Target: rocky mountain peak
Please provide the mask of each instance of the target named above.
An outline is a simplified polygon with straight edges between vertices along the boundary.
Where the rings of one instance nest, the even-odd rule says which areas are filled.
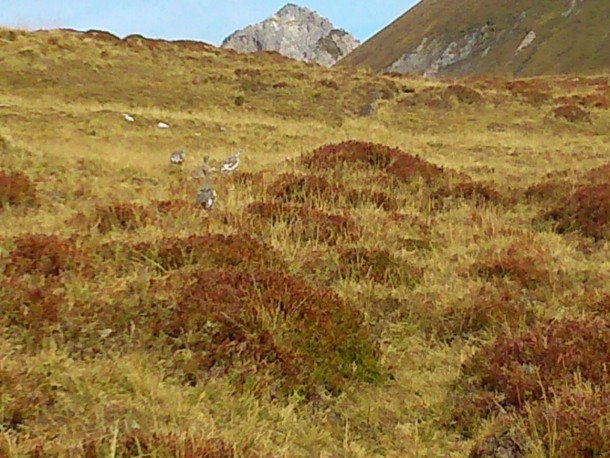
[[[225,38],[221,46],[241,52],[275,51],[287,57],[303,61],[314,62],[327,66],[331,66],[358,46],[359,42],[345,30],[335,28],[331,21],[321,16],[316,12],[293,3],[288,3],[273,15],[261,22],[237,31]]]
[[[277,11],[274,16],[281,17],[286,17],[297,18],[303,15],[311,14],[318,15],[314,12],[305,7],[303,7],[293,3],[288,3],[281,8],[281,9]]]

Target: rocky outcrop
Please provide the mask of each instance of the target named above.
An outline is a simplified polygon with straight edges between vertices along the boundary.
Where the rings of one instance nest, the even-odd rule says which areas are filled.
[[[340,66],[360,66],[379,72],[423,74],[429,76],[460,76],[478,74],[497,74],[511,76],[529,76],[549,74],[603,73],[610,69],[610,35],[608,31],[608,18],[610,7],[608,0],[560,0],[545,2],[533,2],[529,0],[513,0],[507,3],[494,0],[421,0],[415,6],[341,60]]]
[[[293,59],[318,63],[325,66],[330,66],[357,47],[359,43],[352,35],[341,29],[336,29],[328,19],[322,17],[314,11],[289,3],[282,8],[274,15],[259,23],[234,32],[223,41],[221,47],[233,49],[239,52],[274,51]]]

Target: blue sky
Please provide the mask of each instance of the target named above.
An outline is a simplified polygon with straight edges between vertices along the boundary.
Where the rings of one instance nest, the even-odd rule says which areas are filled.
[[[129,34],[136,33],[149,37],[172,39],[193,39],[219,45],[223,38],[235,30],[264,19],[282,7],[287,1],[261,0],[257,1],[239,0],[25,0],[0,0],[0,25],[31,29],[66,27],[80,30],[95,29],[107,30],[122,37]],[[312,9],[331,20],[336,27],[344,28],[361,40],[365,40],[413,6],[418,0],[292,0],[292,2]]]

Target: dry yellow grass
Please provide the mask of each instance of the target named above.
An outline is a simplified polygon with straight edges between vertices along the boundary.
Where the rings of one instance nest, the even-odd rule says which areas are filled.
[[[590,340],[574,343],[575,352],[598,357],[588,365],[569,366],[571,355],[562,355],[566,389],[547,383],[548,361],[531,362],[546,390],[544,402],[534,396],[522,405],[505,401],[514,387],[495,372],[477,367],[478,355],[502,341],[544,328],[549,320],[580,323],[599,322],[601,336],[607,330],[610,253],[603,211],[590,227],[578,218],[591,207],[570,207],[573,190],[599,179],[584,174],[610,162],[609,110],[599,102],[583,100],[591,122],[571,122],[551,114],[564,96],[593,95],[602,101],[610,97],[608,77],[535,79],[516,84],[496,79],[449,81],[380,77],[360,71],[332,70],[288,61],[272,55],[243,56],[200,45],[106,40],[64,31],[30,33],[0,29],[0,243],[0,456],[212,456],[430,457],[495,456],[480,450],[518,444],[523,456],[609,456],[609,444],[593,442],[607,432],[608,405],[600,400],[589,418],[599,429],[579,436],[564,416],[604,393],[604,378],[597,366],[610,363]],[[192,177],[207,154],[215,163],[239,147],[244,150],[238,172],[230,177],[213,174],[212,183],[219,193],[216,205],[209,213],[193,205],[200,178]],[[559,231],[547,213],[552,209],[582,225]],[[180,169],[170,167],[169,154],[178,147],[187,150],[187,163]],[[326,150],[328,159],[307,161],[316,147],[355,140]],[[469,401],[488,391],[496,395],[493,409]],[[608,195],[595,188],[590,193],[608,212]],[[366,162],[376,154],[390,159],[387,165]],[[433,163],[445,171],[421,175]],[[388,145],[410,155],[358,142]],[[363,117],[361,108],[374,104],[375,112]],[[19,173],[32,183],[36,195],[31,195]],[[342,153],[354,163],[333,164]],[[544,423],[556,409],[556,425]],[[487,374],[487,385],[477,384],[479,374]],[[169,124],[171,129],[157,129],[159,120]],[[586,401],[571,401],[580,392]]]

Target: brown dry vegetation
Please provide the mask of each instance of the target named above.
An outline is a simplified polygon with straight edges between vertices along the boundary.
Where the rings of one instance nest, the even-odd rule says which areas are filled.
[[[198,43],[114,37],[104,32],[0,30],[0,456],[105,456],[206,457],[295,456],[490,457],[509,451],[515,457],[610,457],[608,377],[610,330],[610,229],[608,77],[550,77],[512,81],[490,77],[443,81],[325,68],[288,61],[275,54],[241,55]],[[206,154],[214,164],[237,148],[244,148],[239,171],[230,176],[211,175],[219,200],[210,212],[197,207],[193,199],[202,180],[196,176]],[[588,122],[569,122],[552,114],[561,106],[573,108],[586,112]],[[188,151],[183,168],[171,168],[167,156],[178,147]],[[373,104],[374,112],[362,118],[360,107]],[[170,123],[170,131],[155,128],[158,121]],[[122,113],[133,114],[135,123],[124,121]]]

